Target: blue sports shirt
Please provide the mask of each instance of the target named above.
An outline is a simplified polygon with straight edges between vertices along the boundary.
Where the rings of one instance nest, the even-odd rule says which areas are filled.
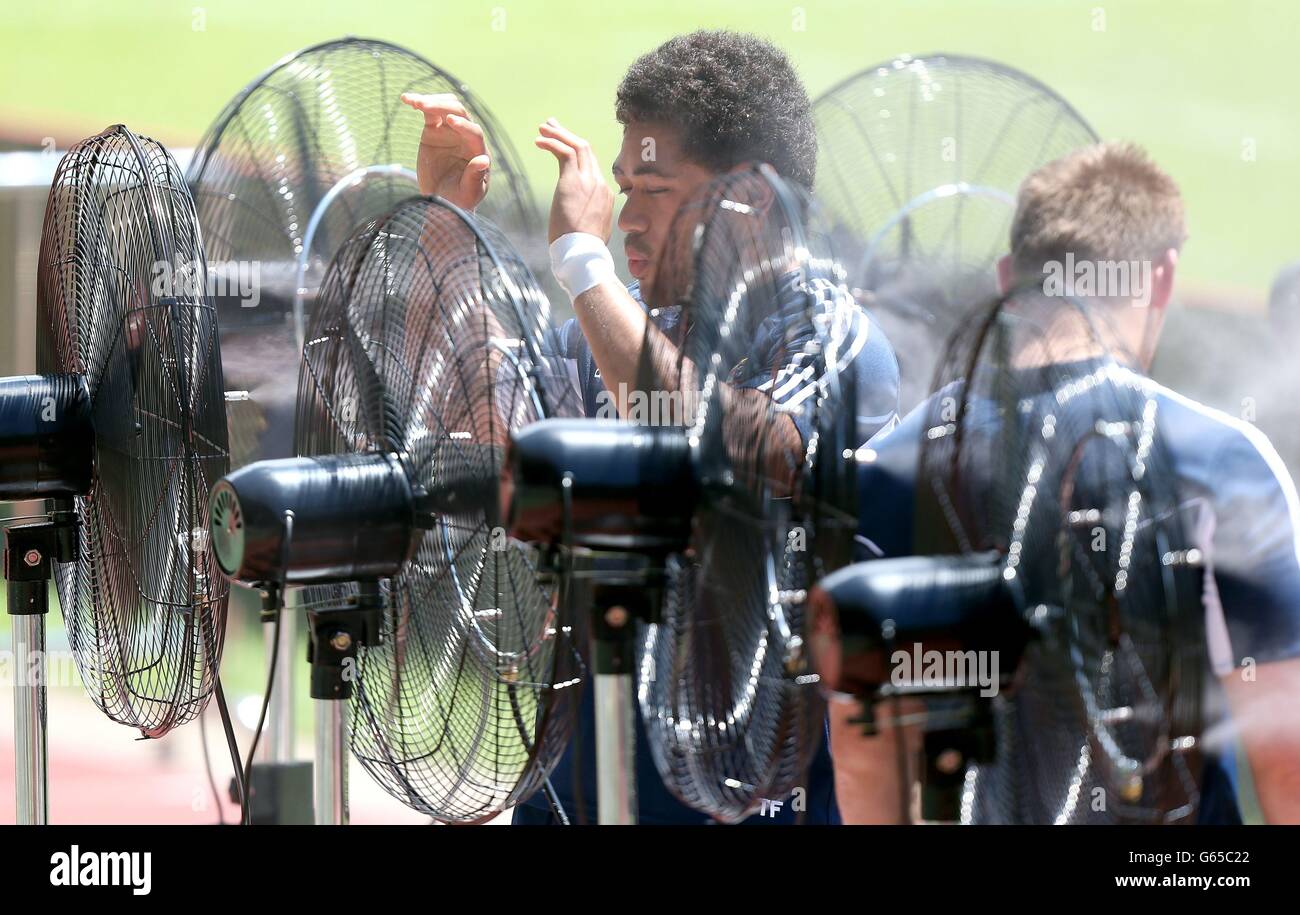
[[[1220,678],[1249,661],[1264,663],[1300,657],[1300,506],[1294,482],[1268,438],[1253,425],[1203,405],[1145,378],[1141,380],[1156,403],[1158,420],[1183,507],[1199,502],[1211,511],[1201,513],[1213,527],[1200,532],[1214,581],[1204,594],[1208,659],[1213,673]],[[857,559],[911,555],[914,549],[913,517],[918,459],[930,416],[930,400],[913,409],[896,427],[873,438],[859,468],[859,525]],[[1199,813],[1200,823],[1240,823],[1241,815],[1237,801],[1235,757],[1230,750],[1205,756]],[[1208,683],[1207,729],[1227,711],[1219,682]]]

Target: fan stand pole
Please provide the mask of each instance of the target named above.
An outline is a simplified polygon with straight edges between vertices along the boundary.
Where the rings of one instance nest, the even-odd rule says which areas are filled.
[[[310,636],[308,659],[311,665],[311,697],[315,701],[314,798],[316,825],[348,825],[350,817],[348,798],[348,767],[349,705],[357,675],[356,663],[359,647],[379,643],[382,600],[378,582],[358,582],[358,593],[349,598],[347,603],[333,609],[312,610],[307,613]]]
[[[45,825],[49,818],[48,794],[46,620],[52,560],[69,561],[76,555],[75,514],[57,502],[48,522],[10,527],[5,532],[4,570],[7,581],[7,609],[12,618],[13,648],[18,680],[14,690],[16,821],[19,825]]]
[[[45,613],[25,613],[13,614],[13,636],[14,658],[20,680],[15,689],[14,725],[15,731],[16,819],[17,825],[46,825],[48,821],[48,765],[46,732],[47,722],[46,688],[44,684],[45,666]],[[11,608],[21,589],[17,582],[9,584],[9,599]]]
[[[603,825],[636,825],[637,809],[635,783],[635,741],[632,679],[631,675],[596,672],[595,677],[595,693],[597,796],[598,824]]]
[[[315,759],[313,791],[316,825],[348,825],[350,816],[348,800],[348,751],[346,747],[349,701],[339,699],[316,699],[315,704]]]
[[[642,572],[633,583],[602,581],[593,583],[591,593],[592,618],[591,622],[594,683],[598,822],[602,825],[636,825],[638,818],[636,783],[636,747],[634,685],[636,619],[649,620],[655,603]]]
[[[961,810],[967,771],[972,764],[989,764],[995,759],[996,744],[991,701],[959,693],[948,700],[948,714],[958,718],[954,725],[925,730],[920,751],[920,817],[924,822],[960,824],[962,817]]]

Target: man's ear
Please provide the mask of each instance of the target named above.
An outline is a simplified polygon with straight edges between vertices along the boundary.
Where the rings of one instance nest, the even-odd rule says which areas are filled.
[[[1171,299],[1174,283],[1174,279],[1179,256],[1177,249],[1167,249],[1153,264],[1151,281],[1152,285],[1149,307],[1160,310],[1165,309]]]
[[[1011,255],[1007,254],[1001,257],[997,262],[996,267],[997,278],[999,293],[1005,295],[1013,289],[1014,281],[1014,273]]]

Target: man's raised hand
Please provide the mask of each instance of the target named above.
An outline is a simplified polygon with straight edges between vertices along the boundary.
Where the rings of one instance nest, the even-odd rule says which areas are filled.
[[[421,194],[440,196],[466,210],[474,210],[485,196],[489,182],[491,161],[487,151],[482,129],[470,119],[464,106],[452,94],[420,94],[407,92],[401,95],[402,102],[423,113],[425,121],[417,159],[417,173]]]
[[[607,243],[611,234],[614,196],[588,143],[562,126],[552,117],[539,126],[539,136],[534,140],[537,146],[552,153],[557,158],[559,173],[549,217],[548,241],[553,242],[562,235],[579,232],[595,235]]]

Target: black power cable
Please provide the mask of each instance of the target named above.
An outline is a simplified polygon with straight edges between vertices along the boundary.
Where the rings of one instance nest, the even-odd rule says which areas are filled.
[[[221,798],[216,782],[206,732],[206,714],[200,714],[199,719],[200,738],[206,775],[216,809],[218,820],[218,825],[226,825]]]
[[[241,825],[251,825],[251,818],[248,793],[243,771],[240,762],[240,753],[219,675],[216,680],[215,695],[235,774],[237,792],[241,809]]]
[[[258,720],[248,755],[242,771],[245,784],[252,786],[252,766],[264,727],[275,682],[280,647],[282,614],[286,611],[283,607],[275,612],[272,652],[266,686]]]

